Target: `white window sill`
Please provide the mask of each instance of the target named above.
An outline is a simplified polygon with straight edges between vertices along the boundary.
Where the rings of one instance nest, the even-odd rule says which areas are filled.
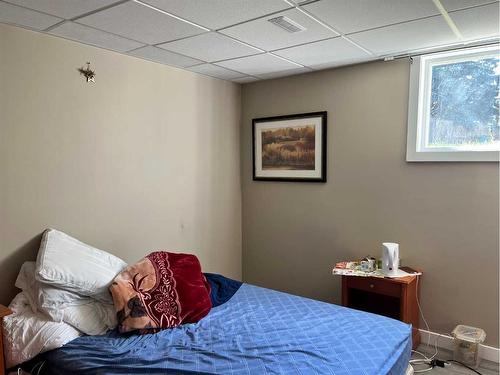
[[[406,161],[409,162],[499,162],[500,158],[500,152],[494,151],[478,151],[472,152],[471,151],[463,152],[465,151],[433,152],[428,151],[424,152],[415,152],[409,149],[407,153]]]

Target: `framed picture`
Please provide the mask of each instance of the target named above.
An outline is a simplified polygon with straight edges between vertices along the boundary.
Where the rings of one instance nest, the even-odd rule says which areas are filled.
[[[327,112],[317,112],[253,119],[253,180],[320,182],[326,182],[326,152]]]

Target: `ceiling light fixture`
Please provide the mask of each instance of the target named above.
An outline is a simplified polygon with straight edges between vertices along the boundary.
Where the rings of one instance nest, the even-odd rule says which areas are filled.
[[[307,30],[306,29],[305,27],[287,17],[283,16],[272,18],[267,20],[270,22],[275,25],[285,30],[290,33],[295,33],[303,31]]]

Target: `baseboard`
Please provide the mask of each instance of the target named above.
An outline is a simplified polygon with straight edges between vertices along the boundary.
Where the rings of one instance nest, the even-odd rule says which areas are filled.
[[[427,342],[430,342],[430,346],[433,347],[437,339],[437,344],[438,348],[453,351],[453,337],[446,335],[420,329],[421,339],[421,344],[427,345]],[[497,363],[500,363],[500,349],[495,347],[484,345],[480,345],[479,355],[482,359]]]

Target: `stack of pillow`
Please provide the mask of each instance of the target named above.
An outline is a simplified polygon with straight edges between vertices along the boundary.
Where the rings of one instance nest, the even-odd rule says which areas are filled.
[[[195,323],[207,315],[211,308],[210,287],[201,270],[201,266],[196,256],[189,254],[170,253],[162,251],[151,253],[134,265],[129,266],[121,259],[109,253],[85,244],[57,230],[49,229],[44,232],[36,262],[27,262],[23,264],[15,285],[22,290],[9,305],[14,313],[4,319],[4,336],[6,344],[6,360],[8,368],[24,362],[43,352],[57,348],[82,335],[99,335],[117,326],[121,332],[136,331],[140,333],[149,333],[160,329],[171,328],[184,323]]]
[[[123,260],[109,253],[87,245],[57,230],[49,229],[44,232],[36,262],[35,278],[40,286],[40,290],[38,302],[40,309],[55,321],[64,321],[88,335],[94,335],[106,332],[108,328],[115,325],[113,302],[108,288],[116,275],[128,265]],[[84,313],[83,306],[87,306],[90,317]],[[102,322],[99,326],[97,315]]]
[[[108,288],[117,274],[128,265],[116,256],[83,243],[57,230],[49,229],[44,232],[36,262],[26,262],[22,267],[15,285],[22,290],[9,305],[15,313],[4,320],[7,366],[10,367],[30,359],[43,351],[59,347],[83,334],[92,335],[102,334],[116,326],[116,317],[112,299]]]

